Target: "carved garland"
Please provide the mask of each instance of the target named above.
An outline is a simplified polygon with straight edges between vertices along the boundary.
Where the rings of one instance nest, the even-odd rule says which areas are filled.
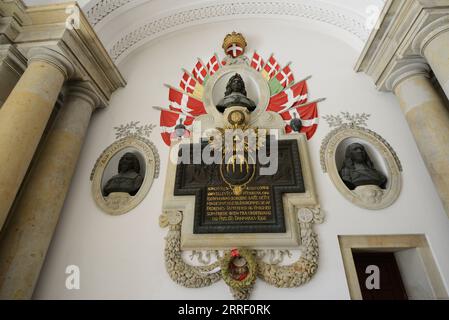
[[[249,299],[253,286],[253,280],[250,276],[246,282],[238,283],[229,279],[229,271],[223,270],[228,264],[231,252],[227,252],[216,261],[205,266],[193,266],[185,262],[182,257],[181,242],[181,228],[183,216],[182,212],[174,210],[164,211],[159,220],[161,228],[170,227],[166,238],[165,257],[165,263],[168,274],[174,282],[189,288],[199,288],[209,286],[223,278],[228,285],[235,299]],[[298,221],[300,228],[301,256],[294,262],[288,265],[279,265],[279,263],[267,263],[262,260],[265,253],[254,250],[250,251],[239,249],[239,253],[249,261],[249,270],[256,270],[257,277],[278,288],[292,288],[297,287],[309,281],[317,271],[319,253],[317,236],[313,229],[313,225],[322,223],[324,218],[319,208],[300,208],[298,212]]]

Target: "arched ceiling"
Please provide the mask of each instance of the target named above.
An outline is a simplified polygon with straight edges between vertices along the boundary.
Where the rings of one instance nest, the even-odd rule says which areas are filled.
[[[356,49],[361,49],[368,38],[374,17],[379,14],[386,0],[77,0],[114,60],[118,63],[134,50],[146,43],[176,30],[195,25],[222,20],[230,20],[245,17],[250,17],[284,19],[308,19],[329,25],[343,31],[354,38]],[[64,0],[23,0],[28,5],[48,4],[64,2]]]

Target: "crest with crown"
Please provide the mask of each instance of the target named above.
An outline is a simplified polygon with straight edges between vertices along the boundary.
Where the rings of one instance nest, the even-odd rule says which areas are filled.
[[[245,39],[241,33],[237,33],[234,31],[231,33],[226,35],[224,39],[222,47],[227,55],[231,56],[232,58],[236,58],[244,54],[247,44]]]

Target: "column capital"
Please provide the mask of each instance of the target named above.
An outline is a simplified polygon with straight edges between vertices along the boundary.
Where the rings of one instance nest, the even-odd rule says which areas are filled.
[[[0,44],[0,64],[5,63],[12,70],[13,70],[19,74],[22,74],[26,68],[27,63],[27,59],[22,54],[14,45],[10,44]]]
[[[419,60],[412,61],[403,63],[401,66],[397,67],[394,71],[390,73],[385,83],[387,90],[394,92],[397,85],[403,81],[411,77],[418,75],[424,76],[430,78],[430,68],[428,64],[423,60],[419,59]]]
[[[76,97],[85,100],[92,107],[92,111],[99,107],[101,103],[99,96],[95,91],[93,85],[88,81],[74,81],[66,84],[64,88],[64,94],[68,97]]]
[[[66,80],[70,78],[74,73],[75,69],[72,63],[61,53],[55,50],[51,49],[47,47],[37,47],[33,47],[29,49],[27,54],[28,58],[28,65],[34,61],[42,61],[51,64],[59,69],[64,76]]]
[[[419,54],[424,57],[424,52],[428,44],[440,35],[445,32],[449,32],[449,14],[437,19],[428,24],[418,32],[414,39],[412,43],[412,50],[415,54]]]

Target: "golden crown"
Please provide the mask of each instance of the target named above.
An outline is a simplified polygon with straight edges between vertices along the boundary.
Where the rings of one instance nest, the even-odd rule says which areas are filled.
[[[240,47],[244,50],[247,45],[246,41],[242,34],[240,33],[236,33],[234,30],[231,34],[227,34],[225,38],[224,39],[222,47],[225,51],[233,44],[235,44]]]

